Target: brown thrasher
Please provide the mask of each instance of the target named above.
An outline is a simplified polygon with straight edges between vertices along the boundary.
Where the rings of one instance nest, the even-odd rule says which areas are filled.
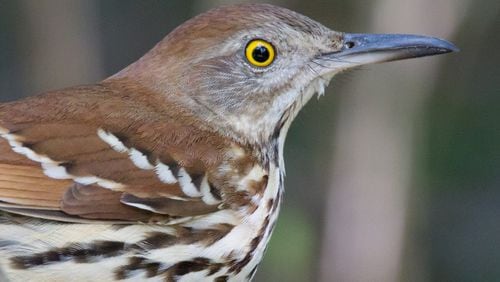
[[[276,221],[283,191],[284,172],[283,147],[289,126],[304,104],[315,94],[321,95],[333,75],[346,69],[365,64],[440,54],[458,50],[454,45],[439,39],[413,35],[350,34],[333,31],[304,16],[282,8],[264,4],[249,4],[219,8],[200,15],[178,27],[143,57],[115,75],[97,84],[69,88],[18,101],[0,104],[0,210],[0,266],[6,279],[12,281],[105,281],[122,280],[181,281],[250,281],[262,257]]]

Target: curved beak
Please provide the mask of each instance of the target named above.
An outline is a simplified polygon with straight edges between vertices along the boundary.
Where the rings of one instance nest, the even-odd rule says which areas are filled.
[[[397,34],[355,34],[345,33],[343,39],[343,45],[342,50],[322,55],[328,60],[335,63],[335,67],[347,68],[367,64],[384,62],[435,55],[460,51],[457,47],[450,42],[437,38],[417,35]]]

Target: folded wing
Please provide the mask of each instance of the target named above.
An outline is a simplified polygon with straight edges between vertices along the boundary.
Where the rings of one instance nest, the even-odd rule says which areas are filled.
[[[217,168],[222,160],[226,141],[214,134],[196,127],[194,122],[179,123],[168,114],[168,109],[159,109],[141,96],[130,99],[131,93],[127,93],[125,101],[123,95],[102,86],[90,86],[86,88],[70,89],[0,106],[0,209],[38,217],[78,222],[82,219],[101,221],[164,221],[207,214],[223,207],[223,190],[216,178]]]

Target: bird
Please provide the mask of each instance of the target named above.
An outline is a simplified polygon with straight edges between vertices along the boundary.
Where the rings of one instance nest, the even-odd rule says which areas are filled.
[[[117,73],[95,84],[70,87],[0,104],[0,274],[5,281],[252,281],[275,226],[283,197],[285,171],[283,150],[288,128],[303,106],[315,95],[321,96],[334,75],[357,66],[455,52],[459,49],[449,41],[423,35],[346,33],[335,31],[305,16],[287,9],[267,4],[241,4],[218,7],[199,15],[178,26],[141,58]]]

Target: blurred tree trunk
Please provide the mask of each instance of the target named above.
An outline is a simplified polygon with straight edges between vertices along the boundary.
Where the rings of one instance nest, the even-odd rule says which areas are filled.
[[[413,151],[418,135],[416,131],[421,121],[420,115],[427,95],[433,87],[435,75],[440,58],[435,58],[370,67],[371,71],[362,72],[347,90],[341,101],[338,128],[335,135],[336,151],[333,157],[331,184],[332,189],[327,200],[327,214],[320,274],[322,281],[398,281],[401,274],[407,208],[409,204],[409,191],[412,181]],[[374,2],[368,32],[389,33],[418,33],[448,38],[457,26],[460,13],[455,9],[454,0],[435,1],[431,0],[411,1],[386,0]],[[426,280],[424,266],[415,266],[422,271],[416,281]]]
[[[28,92],[35,93],[72,85],[94,82],[103,78],[101,64],[99,35],[97,27],[97,19],[95,1],[79,0],[75,1],[57,0],[49,0],[31,1],[23,0],[21,4],[26,17],[26,31],[31,37],[25,47],[28,59],[25,67],[27,80],[32,83],[32,87],[28,88]]]

